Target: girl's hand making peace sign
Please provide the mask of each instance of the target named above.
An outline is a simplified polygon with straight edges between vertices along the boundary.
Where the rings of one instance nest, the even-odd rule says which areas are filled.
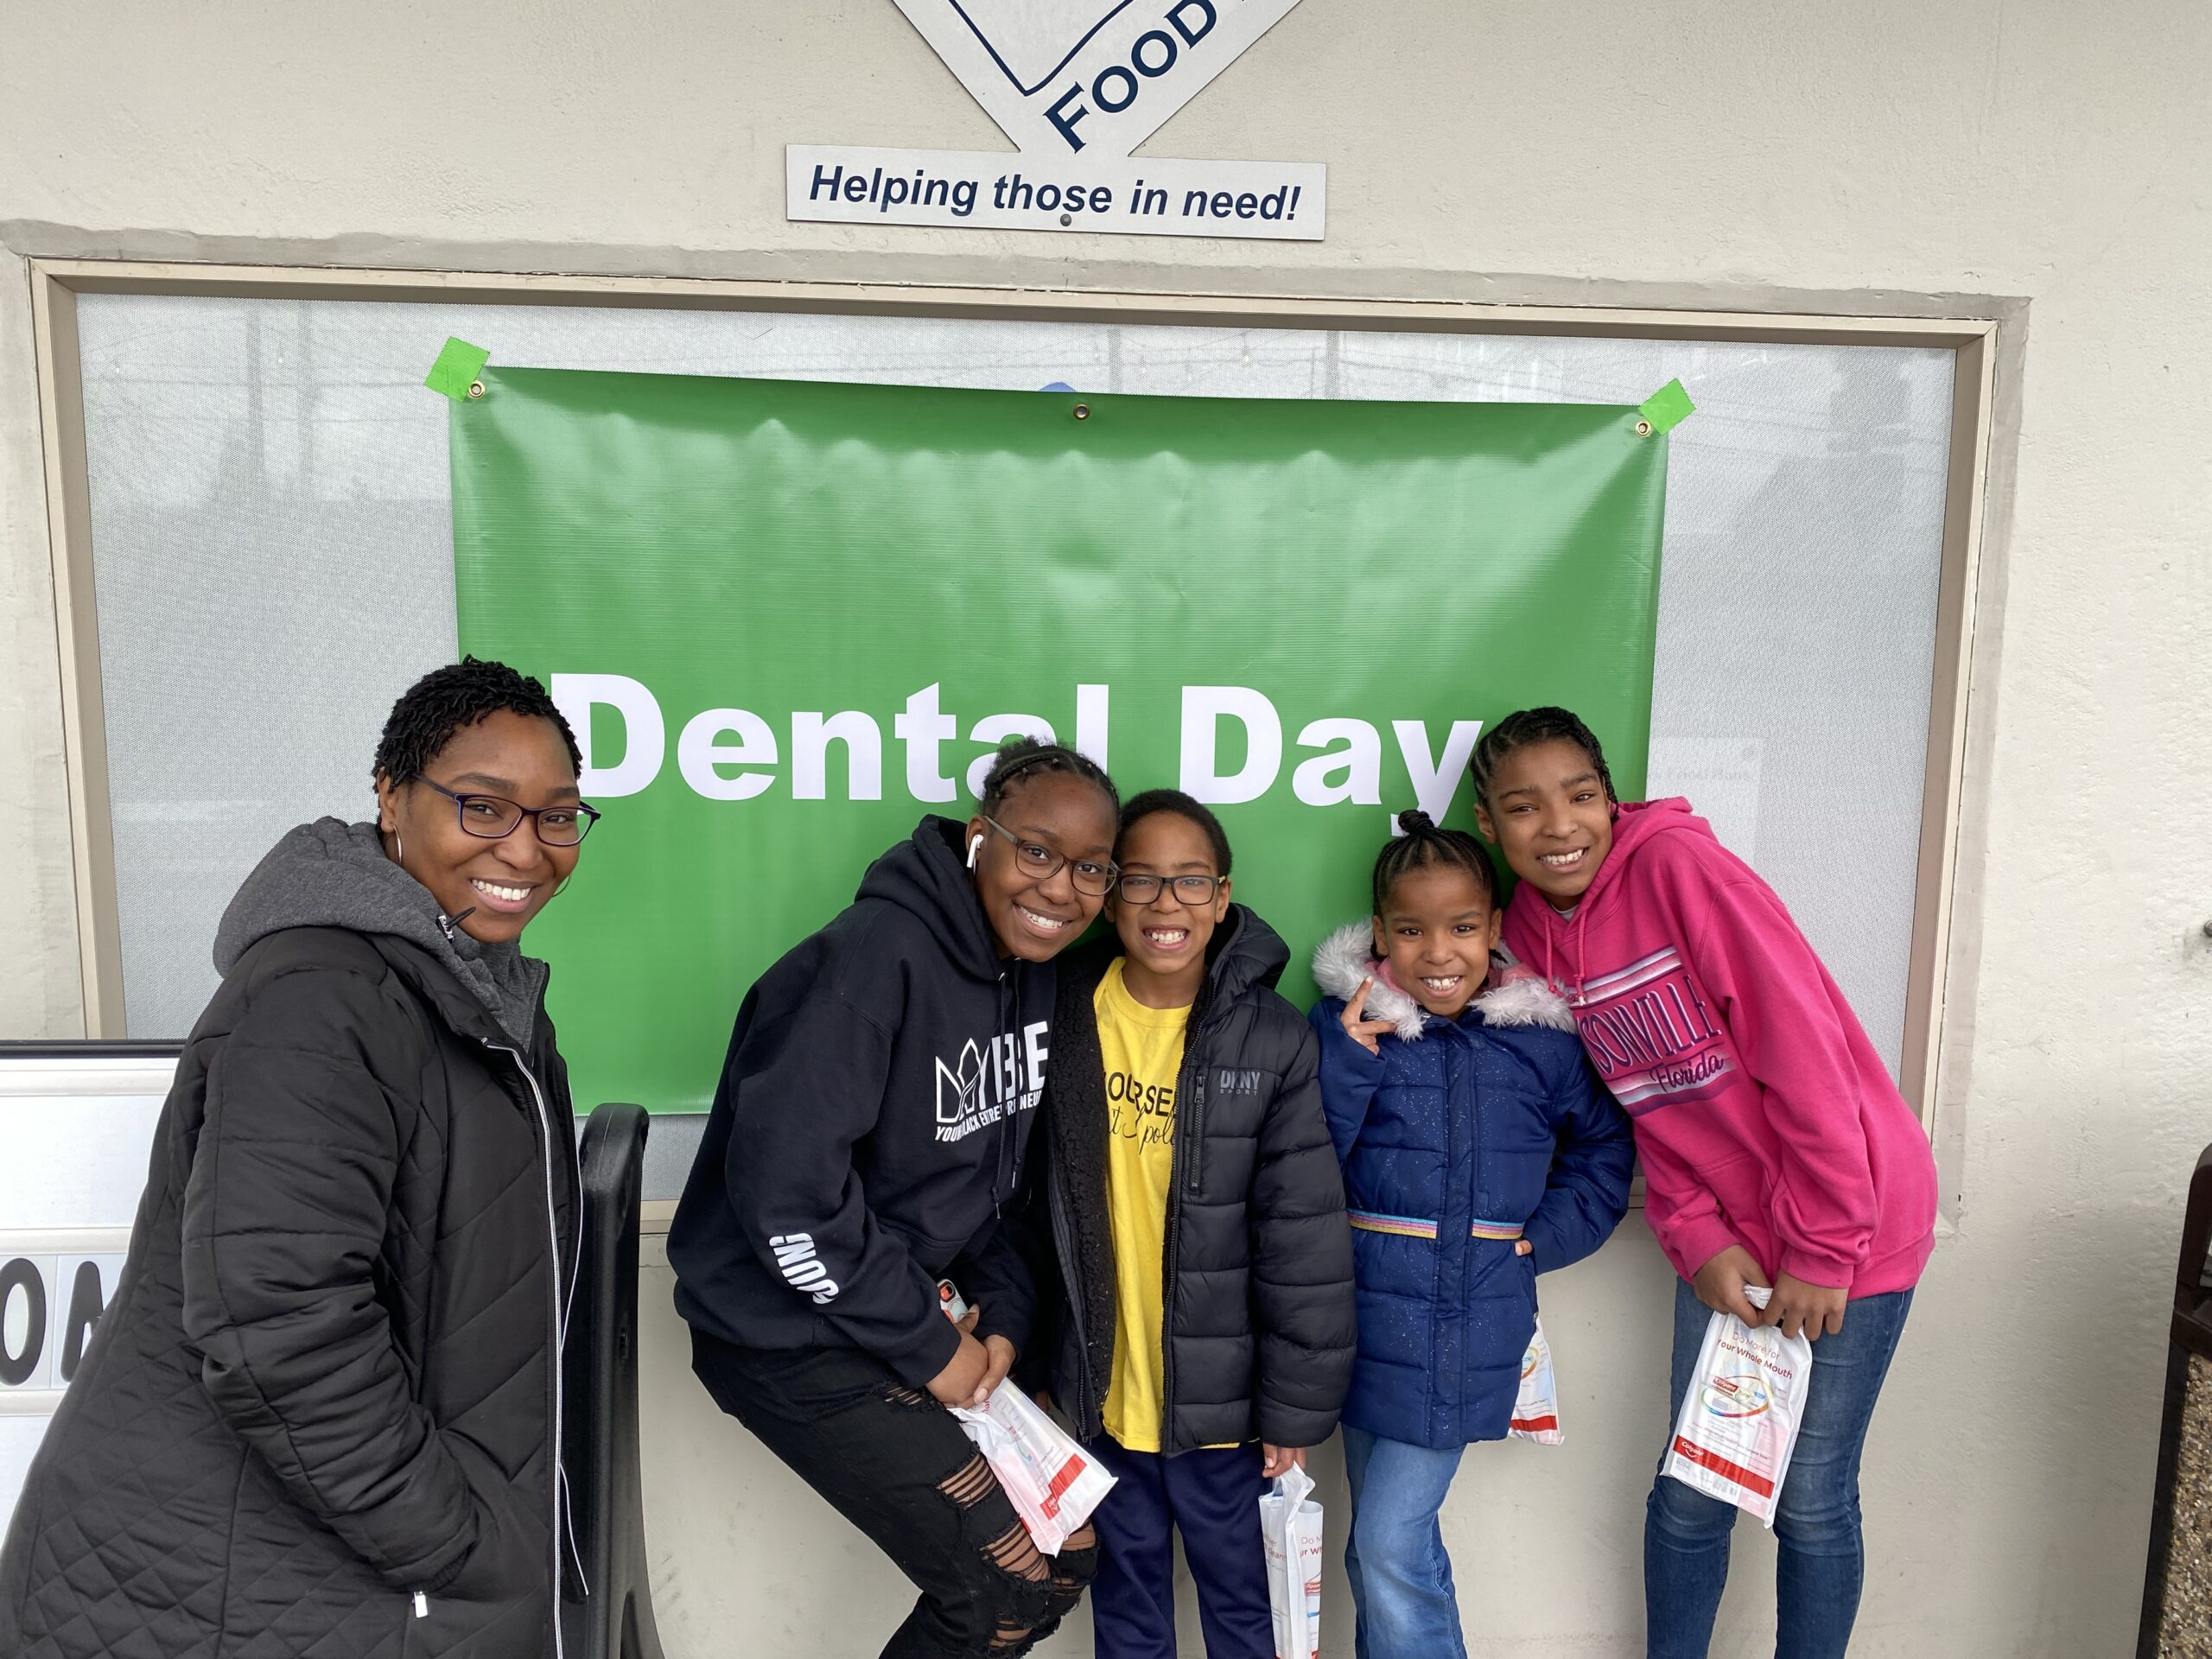
[[[1370,1054],[1379,1056],[1379,1036],[1395,1031],[1395,1022],[1385,1020],[1373,1020],[1363,1017],[1364,1002],[1374,984],[1374,978],[1370,976],[1363,979],[1358,988],[1342,1013],[1340,1021],[1347,1034]]]

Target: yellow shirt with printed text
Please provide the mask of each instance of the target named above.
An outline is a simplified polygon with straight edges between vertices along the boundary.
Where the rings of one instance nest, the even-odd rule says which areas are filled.
[[[1105,1083],[1108,1120],[1108,1194],[1117,1294],[1113,1368],[1103,1409],[1103,1427],[1128,1450],[1156,1453],[1160,1451],[1163,1409],[1164,1243],[1172,1172],[1175,1093],[1184,1047],[1189,1007],[1155,1009],[1139,1003],[1125,987],[1122,958],[1115,959],[1093,996]]]

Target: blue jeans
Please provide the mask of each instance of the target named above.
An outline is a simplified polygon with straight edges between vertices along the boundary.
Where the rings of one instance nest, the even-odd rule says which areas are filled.
[[[1911,1304],[1911,1290],[1851,1300],[1841,1331],[1813,1342],[1814,1360],[1799,1435],[1778,1500],[1774,1529],[1778,1541],[1777,1659],[1840,1659],[1846,1652],[1860,1598],[1864,1567],[1858,1477],[1868,1424]],[[1662,1474],[1656,1481],[1648,1503],[1644,1554],[1649,1659],[1705,1659],[1726,1578],[1737,1508]],[[1677,1288],[1671,1382],[1672,1423],[1679,1414],[1711,1315],[1684,1281]]]
[[[1354,1513],[1344,1560],[1356,1607],[1356,1659],[1465,1659],[1451,1564],[1443,1542],[1438,1516],[1465,1448],[1433,1450],[1402,1443],[1347,1427],[1342,1430]]]

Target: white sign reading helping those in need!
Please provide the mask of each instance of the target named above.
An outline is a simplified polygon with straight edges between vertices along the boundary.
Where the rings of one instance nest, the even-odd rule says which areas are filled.
[[[790,219],[934,226],[1319,240],[1325,219],[1325,168],[1319,164],[1116,158],[1082,162],[1024,154],[792,145],[786,147],[788,213]]]
[[[798,144],[786,147],[789,219],[1023,230],[1320,240],[1325,233],[1325,168],[1319,163],[1131,158],[1130,152],[1298,3],[1295,0],[895,0],[903,13],[1017,146],[1016,155]]]

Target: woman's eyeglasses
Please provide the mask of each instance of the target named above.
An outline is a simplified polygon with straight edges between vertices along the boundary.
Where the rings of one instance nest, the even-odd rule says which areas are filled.
[[[1065,868],[1070,868],[1071,882],[1077,891],[1090,896],[1103,897],[1114,889],[1117,873],[1111,862],[1103,863],[1082,860],[1071,861],[1046,846],[1024,841],[985,814],[982,821],[1014,846],[1015,863],[1023,874],[1039,880],[1049,879]]]
[[[1172,889],[1177,902],[1186,908],[1199,908],[1212,902],[1223,879],[1212,875],[1192,874],[1170,878],[1155,875],[1120,873],[1116,889],[1120,900],[1139,908],[1154,902],[1164,888]]]
[[[515,832],[525,817],[534,820],[535,832],[541,843],[550,847],[578,846],[601,815],[594,807],[580,803],[530,810],[512,800],[493,795],[454,792],[424,777],[416,780],[456,804],[460,827],[470,836],[488,840],[502,839]]]

